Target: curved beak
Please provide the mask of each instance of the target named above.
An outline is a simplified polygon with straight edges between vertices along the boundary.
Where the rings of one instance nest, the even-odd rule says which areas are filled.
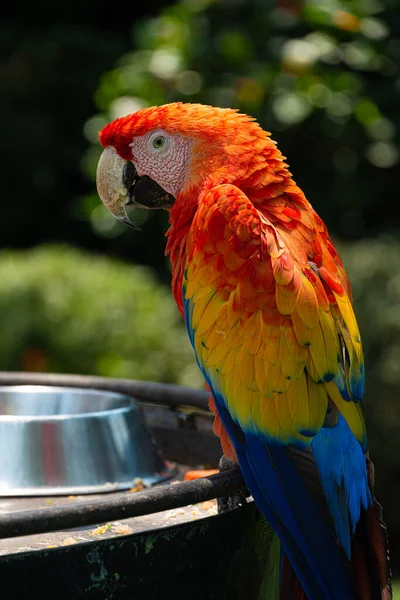
[[[100,158],[97,169],[96,181],[98,193],[105,206],[118,220],[134,228],[139,229],[129,218],[127,212],[127,207],[147,208],[152,210],[171,207],[175,199],[158,184],[148,176],[139,176],[133,162],[122,159],[112,146],[105,148]]]

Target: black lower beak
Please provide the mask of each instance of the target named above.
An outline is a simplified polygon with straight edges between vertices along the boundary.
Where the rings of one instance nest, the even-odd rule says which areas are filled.
[[[170,208],[173,204],[175,199],[172,195],[164,190],[161,186],[148,176],[139,176],[133,163],[128,160],[123,172],[123,183],[128,191],[128,201],[125,206],[137,206],[153,210]]]
[[[123,223],[134,229],[138,231],[140,231],[140,228],[136,225],[126,216],[122,217],[119,217],[119,220]]]

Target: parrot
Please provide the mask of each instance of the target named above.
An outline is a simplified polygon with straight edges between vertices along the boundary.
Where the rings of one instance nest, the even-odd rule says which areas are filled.
[[[238,464],[254,501],[281,541],[280,599],[317,600],[388,600],[392,597],[388,539],[382,513],[373,491],[373,466],[368,453],[366,430],[361,404],[364,388],[364,362],[361,338],[352,304],[352,291],[346,271],[324,223],[295,182],[276,143],[254,118],[235,109],[176,102],[159,106],[146,107],[108,123],[98,134],[103,149],[97,166],[96,184],[101,201],[118,220],[135,228],[130,209],[167,210],[169,214],[166,248],[172,267],[172,294],[182,315],[199,368],[211,393],[210,407],[215,416],[214,430],[220,437],[224,456]]]

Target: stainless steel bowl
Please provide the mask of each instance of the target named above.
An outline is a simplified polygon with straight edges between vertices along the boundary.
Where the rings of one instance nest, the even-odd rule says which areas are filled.
[[[131,488],[135,478],[141,478],[145,484],[156,483],[171,476],[172,472],[159,455],[154,442],[146,426],[140,405],[132,399],[121,394],[85,389],[27,385],[0,387],[0,496],[69,495],[105,492]]]

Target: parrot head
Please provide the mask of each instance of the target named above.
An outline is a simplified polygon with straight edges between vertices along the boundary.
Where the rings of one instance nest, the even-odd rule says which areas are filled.
[[[99,160],[97,172],[97,189],[102,202],[117,219],[134,227],[128,216],[128,210],[132,207],[152,209],[170,209],[178,199],[184,197],[186,202],[199,196],[190,192],[200,188],[204,189],[222,183],[234,183],[245,178],[250,158],[261,157],[265,148],[276,150],[274,143],[253,119],[232,109],[224,109],[197,104],[173,103],[162,106],[142,109],[130,115],[115,120],[104,127],[99,136],[104,150]]]

